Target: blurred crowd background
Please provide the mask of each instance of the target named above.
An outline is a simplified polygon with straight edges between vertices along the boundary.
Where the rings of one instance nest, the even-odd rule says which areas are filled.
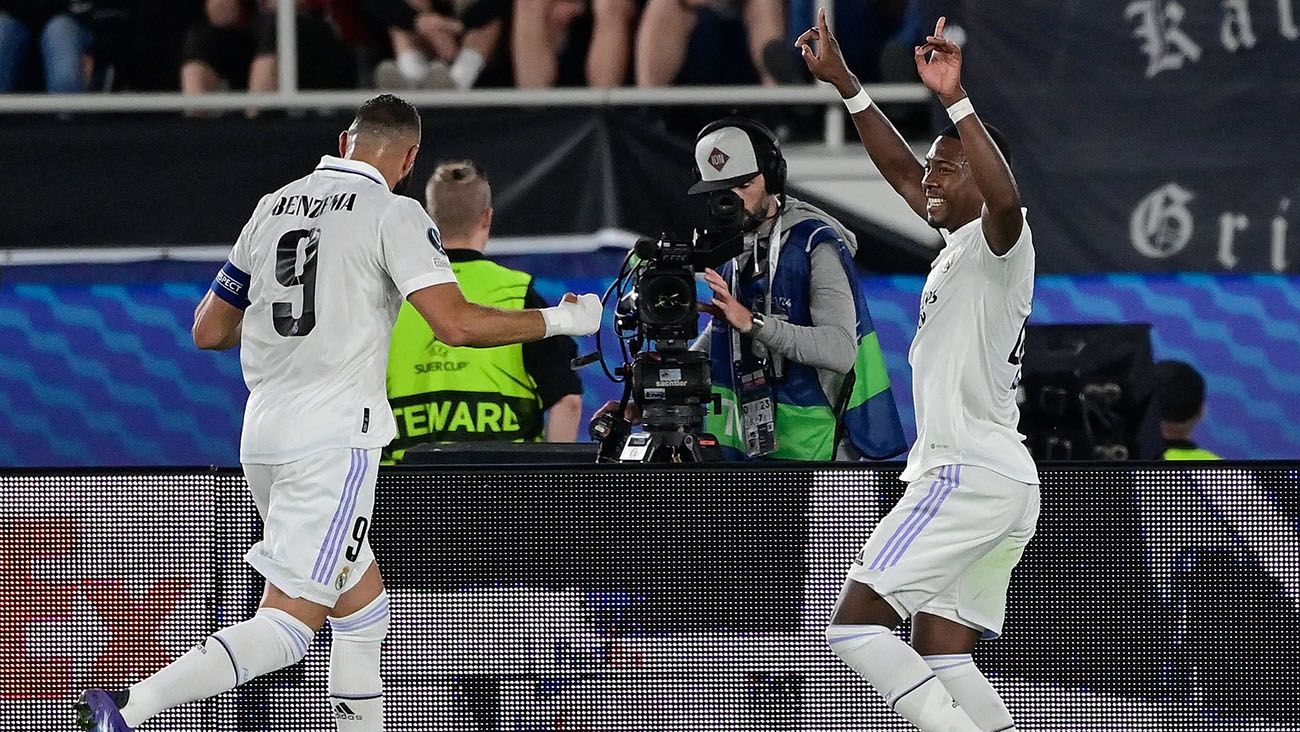
[[[813,21],[814,0],[296,0],[300,89],[425,89],[654,86],[697,84],[797,84],[812,81],[793,49],[794,39]],[[277,87],[276,24],[277,0],[0,0],[0,92],[56,92],[180,91],[193,94],[230,90],[275,91]],[[930,0],[857,0],[830,3],[850,65],[864,82],[916,80],[910,51],[927,33],[935,13]]]

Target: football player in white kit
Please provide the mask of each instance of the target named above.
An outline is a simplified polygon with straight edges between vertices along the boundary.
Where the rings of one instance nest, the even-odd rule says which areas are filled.
[[[908,205],[941,233],[946,245],[934,260],[922,296],[919,327],[910,351],[918,434],[901,477],[909,483],[903,498],[881,521],[853,563],[825,634],[832,650],[880,692],[895,711],[926,732],[1014,730],[1016,726],[999,696],[970,657],[979,639],[995,637],[1001,633],[1010,575],[1034,531],[1040,505],[1037,469],[1017,430],[1019,416],[1016,401],[1024,327],[1031,308],[1034,268],[1032,237],[1000,135],[981,123],[961,85],[961,48],[943,36],[944,18],[914,55],[921,79],[945,105],[954,124],[936,139],[921,164],[848,69],[822,12],[816,26],[803,33],[796,43],[814,76],[835,85],[843,97],[871,159]],[[910,649],[892,631],[908,616],[912,621]]]
[[[221,630],[156,674],[123,691],[88,690],[77,705],[79,727],[100,732],[128,732],[165,709],[218,694],[301,660],[327,617],[333,630],[327,691],[339,731],[372,732],[384,728],[380,649],[389,624],[389,601],[367,540],[380,452],[396,432],[385,389],[390,334],[403,297],[416,307],[444,343],[484,347],[538,340],[554,334],[587,335],[598,329],[602,309],[596,295],[569,296],[556,308],[505,311],[465,301],[443,250],[438,229],[418,201],[393,194],[413,169],[420,142],[420,117],[414,106],[390,94],[367,100],[339,141],[340,157],[325,156],[313,172],[262,199],[234,245],[228,261],[197,308],[192,335],[200,348],[219,349],[241,345],[241,362],[249,391],[241,442],[241,462],[266,531],[245,558],[267,581],[261,606],[253,618]]]

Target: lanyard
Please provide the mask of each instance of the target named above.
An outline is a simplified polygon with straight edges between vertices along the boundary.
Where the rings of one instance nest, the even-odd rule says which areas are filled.
[[[775,276],[783,238],[781,213],[778,212],[768,238],[767,271],[767,289],[762,308],[766,318],[771,318]],[[740,332],[735,327],[730,327],[731,343],[731,359],[734,364],[739,364],[742,360]],[[761,274],[758,258],[758,246],[759,236],[756,232],[747,236],[747,244],[750,248],[755,277]],[[733,266],[730,285],[733,296],[739,298],[739,267]]]

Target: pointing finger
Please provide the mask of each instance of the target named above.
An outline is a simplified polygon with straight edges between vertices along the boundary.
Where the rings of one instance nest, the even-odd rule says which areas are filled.
[[[935,30],[934,35],[937,36],[942,37],[943,33],[946,23],[946,16],[941,16],[937,21]]]
[[[812,41],[821,39],[817,28],[810,28],[802,33],[795,42],[795,48],[805,47]]]

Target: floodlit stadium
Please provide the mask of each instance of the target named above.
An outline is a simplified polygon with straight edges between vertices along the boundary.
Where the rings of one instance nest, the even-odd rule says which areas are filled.
[[[1288,119],[1300,106],[1300,9],[1291,1],[1099,0],[1090,4],[933,0],[0,0],[0,521],[10,541],[0,574],[0,722],[14,731],[717,731],[1300,730],[1300,278],[1297,274],[1300,141]]]

